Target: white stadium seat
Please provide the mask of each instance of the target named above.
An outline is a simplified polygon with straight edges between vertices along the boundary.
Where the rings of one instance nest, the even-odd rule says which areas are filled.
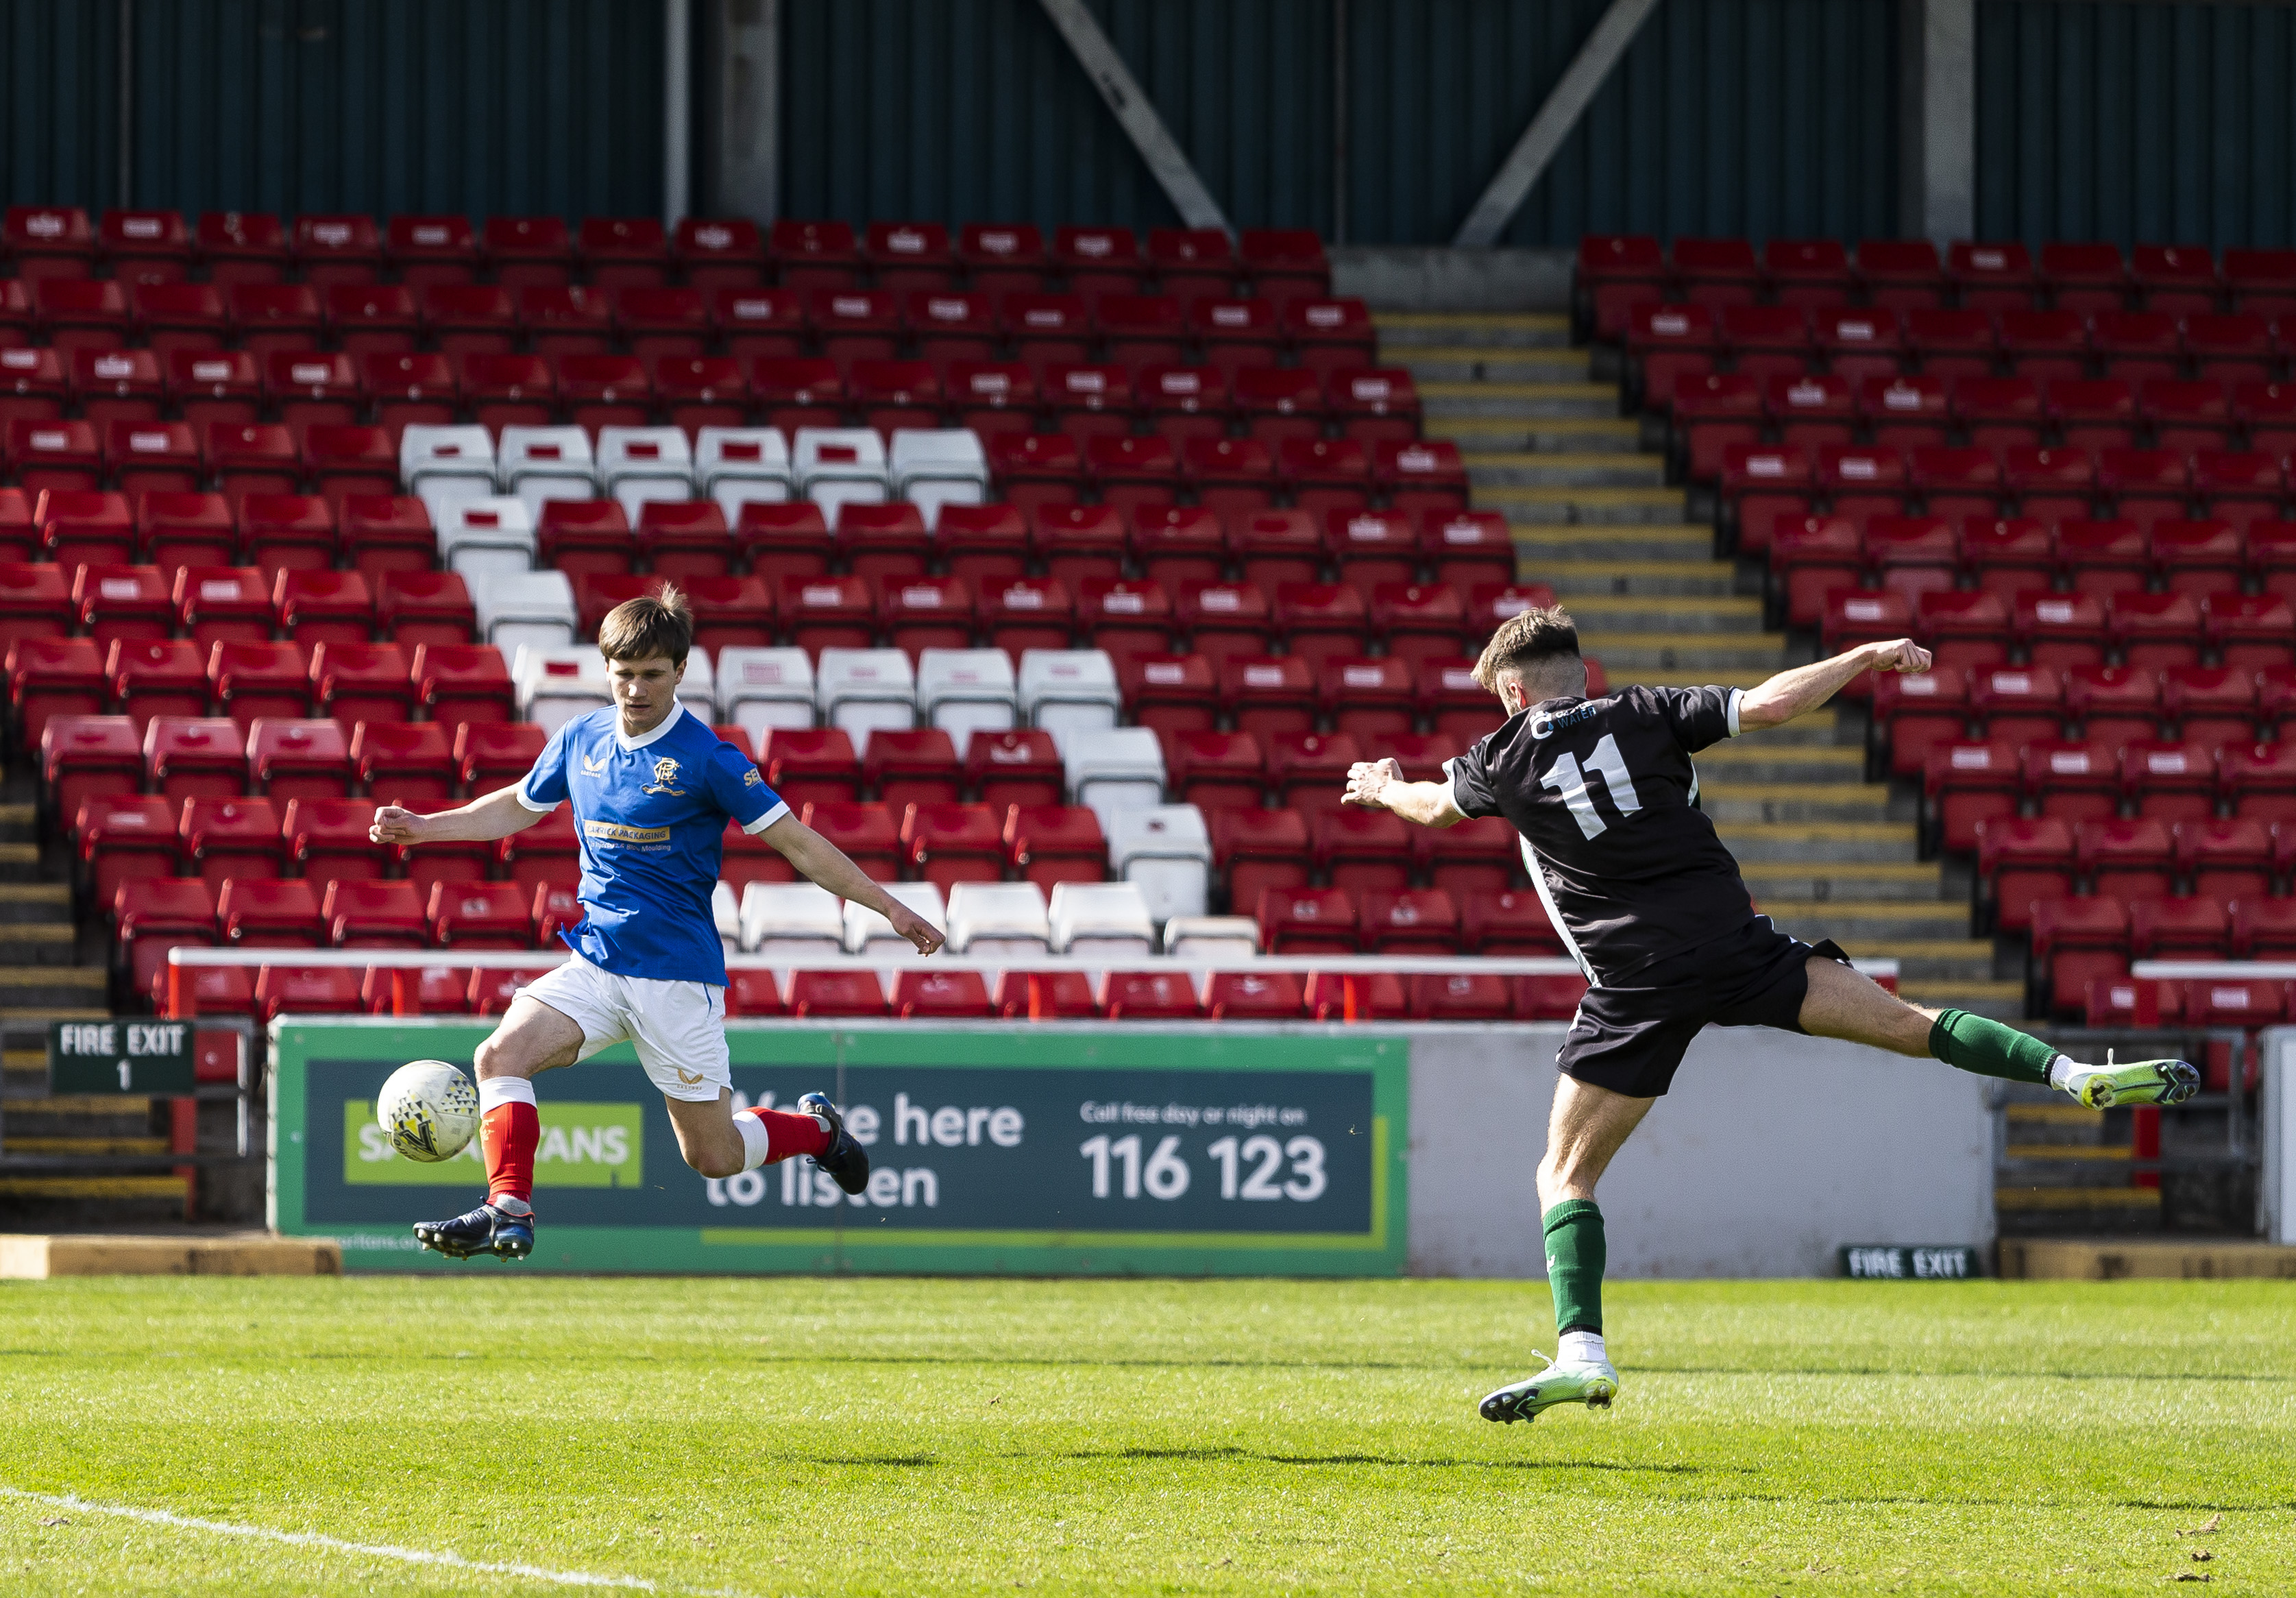
[[[805,729],[816,725],[816,678],[810,656],[802,647],[741,646],[722,650],[717,661],[718,719],[740,726],[755,737],[769,728]]]
[[[604,426],[598,431],[596,466],[598,480],[606,496],[619,501],[634,526],[639,522],[644,504],[652,501],[686,501],[694,498],[693,449],[685,430],[675,426]]]
[[[1177,917],[1202,917],[1206,912],[1214,861],[1205,816],[1194,804],[1178,803],[1119,812],[1107,824],[1111,867],[1115,875],[1141,890],[1153,920],[1160,926]]]
[[[512,497],[498,496],[452,502],[437,523],[439,554],[444,564],[476,587],[498,575],[521,573],[533,570],[537,544],[532,515],[523,502]]]
[[[740,941],[743,950],[763,955],[802,960],[842,951],[843,928],[840,902],[830,892],[810,882],[780,883],[751,882],[743,892],[741,906]]]
[[[915,725],[915,680],[906,654],[898,648],[867,649],[829,647],[821,650],[816,674],[816,702],[823,724],[846,730],[858,754],[865,754],[868,735],[876,729],[906,730]]]
[[[739,947],[740,918],[738,902],[731,885],[722,880],[714,885],[711,899],[712,914],[717,932],[730,952]]]
[[[449,507],[470,500],[487,498],[495,493],[496,453],[493,437],[483,425],[465,424],[410,424],[405,428],[400,443],[400,475],[405,490],[422,499],[434,525],[444,525]]]
[[[1093,809],[1105,831],[1112,831],[1117,817],[1126,812],[1153,808],[1162,803],[1166,775],[1160,740],[1152,729],[1132,727],[1073,732],[1061,742],[1070,803]]]
[[[861,954],[913,951],[913,945],[897,933],[884,915],[851,900],[844,903],[844,947],[849,953]],[[939,886],[930,882],[910,881],[882,884],[889,895],[938,927],[946,927],[947,909]]]
[[[576,641],[578,619],[571,582],[563,572],[553,570],[503,573],[470,586],[480,639],[513,656],[521,645],[547,649],[570,646]]]
[[[915,699],[923,724],[947,731],[959,752],[967,749],[973,731],[1003,732],[1019,726],[1017,681],[1009,654],[1000,649],[955,649],[925,648],[919,653]]]
[[[796,497],[788,445],[780,430],[773,428],[703,427],[696,441],[693,475],[699,496],[715,500],[724,512],[729,526],[738,525],[742,506],[754,502],[783,502]]]
[[[1123,962],[1154,954],[1155,929],[1149,906],[1137,885],[1130,883],[1086,883],[1068,881],[1056,884],[1052,890],[1048,916],[1053,952],[1085,959],[1103,957]]]
[[[882,439],[873,428],[804,428],[798,431],[792,449],[792,469],[798,492],[820,507],[825,521],[835,525],[838,507],[846,503],[882,503],[892,498]]]
[[[708,650],[699,646],[690,649],[684,675],[678,687],[678,701],[684,708],[705,723],[715,723],[717,717],[717,695],[711,658]]]
[[[1046,903],[1042,888],[1034,883],[959,883],[949,891],[946,927],[951,953],[992,956],[1037,957],[1049,952],[1050,931]]]
[[[1018,676],[1021,711],[1029,725],[1053,732],[1057,739],[1068,732],[1116,728],[1123,703],[1112,660],[1103,650],[1027,650],[1022,653]]]
[[[923,430],[902,429],[893,432],[889,463],[895,497],[919,505],[928,528],[936,528],[941,506],[947,504],[980,504],[988,498],[989,473],[980,437],[969,429]]]
[[[1252,918],[1246,916],[1175,917],[1163,924],[1164,951],[1170,956],[1252,956],[1259,953],[1258,925]]]
[[[594,647],[537,647],[530,645],[521,648],[512,657],[512,673],[519,716],[551,732],[575,718],[611,704],[605,663]]]
[[[595,467],[589,434],[574,425],[512,426],[502,428],[497,455],[497,482],[502,493],[517,497],[525,504],[530,518],[538,517],[542,505],[551,499],[588,499],[597,496]]]

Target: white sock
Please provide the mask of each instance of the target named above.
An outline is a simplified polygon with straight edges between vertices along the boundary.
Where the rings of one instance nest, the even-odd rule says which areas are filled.
[[[1563,1333],[1559,1337],[1556,1364],[1566,1365],[1604,1363],[1606,1359],[1603,1337],[1600,1332],[1581,1330]]]
[[[2071,1077],[2088,1071],[2089,1067],[2060,1053],[2052,1061],[2048,1070],[2047,1082],[2050,1087],[2067,1091]]]
[[[481,1116],[502,1105],[513,1102],[536,1105],[537,1098],[530,1080],[513,1076],[500,1076],[482,1079],[477,1083]]]
[[[742,1140],[744,1148],[743,1172],[754,1170],[767,1163],[770,1153],[768,1131],[759,1116],[750,1109],[734,1113],[733,1123]]]

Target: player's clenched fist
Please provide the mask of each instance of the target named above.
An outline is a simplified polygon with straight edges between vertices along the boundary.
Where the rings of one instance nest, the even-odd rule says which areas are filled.
[[[1400,764],[1391,757],[1377,762],[1357,762],[1350,766],[1347,788],[1343,797],[1344,803],[1369,808],[1385,808],[1387,789],[1389,785],[1402,782]]]
[[[898,934],[907,940],[922,954],[931,955],[941,947],[945,941],[945,934],[895,900],[887,913],[889,920]]]
[[[370,828],[370,841],[383,845],[413,844],[418,840],[422,816],[398,805],[385,805],[377,808]]]
[[[1933,658],[1931,651],[1906,638],[1873,643],[1866,646],[1871,669],[1877,671],[1894,671],[1903,673],[1916,673],[1930,671]]]

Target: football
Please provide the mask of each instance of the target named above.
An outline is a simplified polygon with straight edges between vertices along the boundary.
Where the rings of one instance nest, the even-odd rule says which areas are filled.
[[[471,1080],[455,1066],[441,1060],[420,1060],[400,1067],[385,1083],[377,1100],[377,1119],[398,1153],[414,1161],[431,1163],[452,1158],[464,1150],[480,1122],[480,1100]]]

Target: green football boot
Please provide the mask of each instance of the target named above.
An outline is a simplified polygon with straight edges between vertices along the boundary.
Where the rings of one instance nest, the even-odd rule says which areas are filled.
[[[2157,1059],[2116,1064],[2109,1057],[2103,1067],[2082,1067],[2070,1073],[2062,1089],[2087,1108],[2099,1110],[2137,1105],[2174,1106],[2192,1098],[2200,1087],[2200,1074],[2191,1063],[2177,1059]]]
[[[1561,1365],[1535,1353],[1547,1366],[1541,1373],[1494,1391],[1481,1400],[1478,1411],[1485,1420],[1503,1423],[1534,1420],[1546,1409],[1566,1403],[1583,1403],[1591,1407],[1608,1408],[1619,1389],[1618,1373],[1607,1360]]]

